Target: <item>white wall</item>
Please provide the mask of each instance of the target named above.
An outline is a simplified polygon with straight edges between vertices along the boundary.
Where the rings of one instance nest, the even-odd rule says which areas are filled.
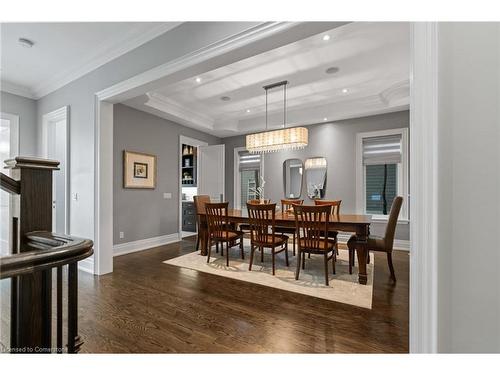
[[[500,118],[499,114],[500,94],[500,27],[498,23],[441,23],[438,30],[439,46],[439,147],[439,200],[438,215],[439,219],[438,302],[438,349],[442,352],[500,352],[500,247],[497,237],[500,227],[500,207],[498,195],[500,191]]]

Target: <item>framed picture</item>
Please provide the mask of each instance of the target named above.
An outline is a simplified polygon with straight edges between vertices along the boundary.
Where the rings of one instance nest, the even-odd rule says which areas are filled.
[[[154,189],[156,186],[156,156],[154,155],[124,150],[123,155],[124,181],[123,180],[124,188],[149,189]]]

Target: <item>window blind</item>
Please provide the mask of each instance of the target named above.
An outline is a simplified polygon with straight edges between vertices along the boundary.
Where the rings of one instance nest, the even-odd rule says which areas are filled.
[[[251,154],[247,151],[239,151],[239,171],[252,170],[260,170],[261,156],[260,154]]]
[[[393,164],[402,162],[402,145],[401,134],[396,134],[394,135],[364,138],[363,141],[363,164],[366,165]]]

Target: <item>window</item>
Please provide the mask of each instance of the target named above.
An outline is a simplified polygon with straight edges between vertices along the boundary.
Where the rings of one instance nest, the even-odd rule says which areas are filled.
[[[244,148],[235,149],[235,190],[234,204],[235,208],[246,208],[246,202],[251,199],[257,199],[259,198],[256,192],[260,185],[262,173],[262,159],[260,154],[251,154]]]
[[[357,137],[357,182],[356,186],[357,194],[357,211],[382,219],[388,216],[393,199],[400,194],[404,199],[400,219],[406,220],[408,216],[408,164],[407,129],[394,129],[367,133],[359,133]]]

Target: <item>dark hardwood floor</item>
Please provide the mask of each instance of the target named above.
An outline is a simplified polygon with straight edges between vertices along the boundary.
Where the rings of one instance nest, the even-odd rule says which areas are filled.
[[[342,353],[391,352],[408,353],[408,293],[409,253],[395,251],[394,260],[398,280],[396,286],[390,281],[385,254],[376,254],[373,309],[369,310],[315,298],[163,264],[165,260],[194,250],[194,241],[189,239],[178,243],[114,258],[114,273],[99,277],[80,272],[79,331],[85,342],[82,352],[225,353],[259,353],[263,352],[308,353],[337,352]]]
[[[141,252],[114,258],[114,273],[102,276],[93,276],[84,272],[79,272],[79,332],[84,341],[82,352],[101,353],[334,353],[408,352],[408,339],[409,301],[408,297],[409,253],[395,251],[394,262],[398,282],[394,285],[390,280],[385,254],[375,254],[373,309],[369,310],[208,274],[164,264],[165,260],[194,250],[194,238]],[[4,334],[8,332],[7,309],[5,304],[2,308],[2,326]],[[4,280],[1,291],[6,292],[8,287]]]

